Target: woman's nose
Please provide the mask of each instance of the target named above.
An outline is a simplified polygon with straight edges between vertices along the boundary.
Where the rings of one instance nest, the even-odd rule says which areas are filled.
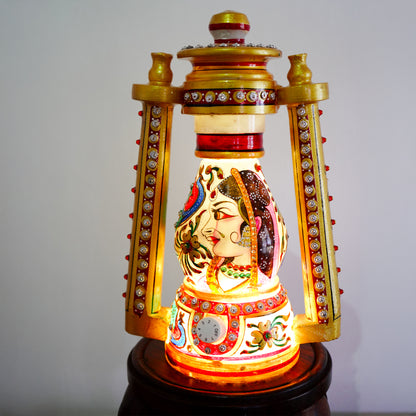
[[[205,235],[210,235],[214,232],[215,228],[214,227],[214,223],[212,219],[213,218],[209,218],[205,225],[203,226],[202,230],[202,234]]]
[[[211,235],[214,231],[214,228],[210,227],[211,228],[204,228],[202,232],[203,232],[203,234],[207,236]]]

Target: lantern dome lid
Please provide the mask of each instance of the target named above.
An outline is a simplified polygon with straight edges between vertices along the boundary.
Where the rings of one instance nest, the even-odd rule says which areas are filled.
[[[267,71],[266,66],[269,59],[281,56],[281,51],[273,45],[268,45],[245,43],[245,37],[251,27],[245,14],[227,10],[212,17],[209,25],[209,29],[214,38],[214,42],[206,46],[199,45],[193,46],[187,46],[177,53],[178,58],[190,60],[193,66],[193,71],[187,75],[184,85],[184,97],[183,112],[191,114],[263,114],[276,112],[276,83],[271,74]]]

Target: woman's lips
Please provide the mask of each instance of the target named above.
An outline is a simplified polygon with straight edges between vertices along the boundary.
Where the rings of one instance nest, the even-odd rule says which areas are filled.
[[[209,237],[209,238],[214,245],[216,245],[220,240],[219,238],[212,236]]]

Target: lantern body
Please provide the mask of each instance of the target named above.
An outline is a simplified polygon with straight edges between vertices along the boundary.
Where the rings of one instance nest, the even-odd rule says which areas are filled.
[[[221,383],[255,381],[284,373],[297,363],[300,343],[327,341],[338,337],[340,329],[340,301],[332,232],[326,177],[317,103],[328,97],[327,84],[312,84],[305,54],[290,56],[289,87],[279,87],[265,67],[269,59],[279,57],[282,53],[273,46],[245,44],[244,37],[250,26],[244,14],[227,11],[212,17],[209,27],[215,38],[213,45],[183,48],[177,58],[190,60],[193,68],[182,87],[171,87],[170,55],[161,53],[153,54],[153,66],[149,73],[149,85],[133,85],[133,98],[143,101],[143,121],[135,196],[131,241],[126,299],[126,330],[131,333],[165,341],[167,361],[177,370],[193,378]],[[258,162],[263,153],[263,136],[266,114],[274,114],[282,103],[288,106],[301,248],[306,315],[294,315],[286,292],[277,274],[286,250],[287,238],[285,225]],[[165,220],[167,197],[172,110],[175,103],[182,104],[182,113],[194,115],[197,140],[195,155],[202,159],[188,197],[176,223],[174,247],[183,271],[183,280],[171,308],[161,306]]]
[[[183,285],[179,289],[173,306],[166,347],[168,360],[180,371],[200,378],[233,381],[263,378],[265,371],[268,375],[282,373],[296,363],[298,347],[295,343],[293,331],[293,313],[285,290],[279,281],[277,272],[285,252],[287,239],[284,223],[266,183],[257,157],[236,159],[203,159],[188,199],[176,225],[175,248],[184,273]],[[227,141],[231,135],[219,135],[222,141]]]

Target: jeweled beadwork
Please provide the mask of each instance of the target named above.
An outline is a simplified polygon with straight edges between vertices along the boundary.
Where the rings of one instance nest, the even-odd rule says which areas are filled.
[[[136,243],[138,247],[137,251],[138,255],[136,280],[138,283],[134,291],[133,310],[135,314],[142,315],[145,309],[145,305],[144,301],[146,294],[147,275],[149,266],[149,255],[150,253],[149,246],[152,236],[151,231],[152,219],[152,215],[154,207],[156,178],[158,174],[158,164],[161,129],[162,124],[161,122],[164,110],[162,106],[153,105],[148,110],[151,116],[146,133],[148,147],[147,154],[147,158],[145,162],[144,176],[146,185],[143,191],[143,195],[145,199],[142,206],[142,212],[137,212],[140,227],[138,230]]]

